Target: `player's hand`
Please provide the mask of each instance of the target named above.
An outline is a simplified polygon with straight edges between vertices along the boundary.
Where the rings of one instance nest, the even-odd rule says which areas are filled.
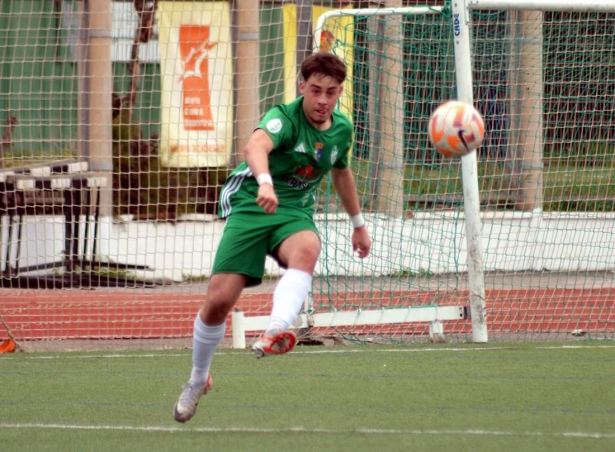
[[[364,258],[368,256],[371,248],[372,243],[368,232],[365,226],[353,229],[352,238],[353,250],[357,252],[360,258]]]
[[[270,214],[274,213],[279,203],[273,187],[270,183],[263,183],[259,188],[257,197],[256,202],[266,213]]]

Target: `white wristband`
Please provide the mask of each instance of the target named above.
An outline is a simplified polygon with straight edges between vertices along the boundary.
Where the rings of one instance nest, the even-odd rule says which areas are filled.
[[[354,228],[359,228],[365,225],[365,221],[363,216],[360,212],[358,215],[350,217],[350,220]]]
[[[273,185],[273,181],[271,175],[267,173],[261,173],[263,174],[259,174],[256,179],[259,185],[261,185],[264,183],[268,183],[272,185]]]

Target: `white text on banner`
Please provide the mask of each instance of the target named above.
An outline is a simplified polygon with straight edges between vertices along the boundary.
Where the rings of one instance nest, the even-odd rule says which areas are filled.
[[[172,167],[218,167],[227,166],[231,155],[233,135],[233,77],[232,52],[230,36],[230,7],[228,2],[159,2],[158,7],[158,19],[162,83],[161,110],[160,156],[162,165]]]

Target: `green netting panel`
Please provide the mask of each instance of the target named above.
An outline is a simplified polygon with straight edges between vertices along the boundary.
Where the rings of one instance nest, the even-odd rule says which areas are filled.
[[[263,114],[276,104],[281,104],[284,100],[284,47],[283,14],[282,5],[271,3],[264,3],[261,7],[260,16],[261,20],[260,41],[260,57],[261,55],[260,68],[261,102],[260,106],[261,114]]]
[[[541,155],[534,160],[544,166],[541,208],[548,211],[613,211],[613,186],[607,181],[612,177],[614,108],[611,94],[615,87],[612,75],[615,71],[612,55],[615,49],[613,14],[602,13],[500,12],[473,12],[475,100],[477,105],[485,115],[488,134],[479,155],[484,158],[483,173],[491,181],[483,183],[482,190],[492,195],[491,204],[497,207],[515,206],[514,190],[523,189],[525,177],[522,166],[529,164],[528,154],[533,151]],[[522,119],[522,108],[532,108],[542,119],[541,137],[536,149],[530,151]],[[522,87],[520,76],[531,82]],[[527,54],[540,49],[541,56]]]
[[[10,116],[14,118],[9,149],[5,153],[5,166],[12,166],[35,161],[50,160],[77,156],[78,113],[80,90],[78,78],[77,37],[82,27],[77,9],[77,1],[60,2],[38,1],[0,2],[0,134],[6,133]],[[148,138],[159,133],[160,125],[160,67],[157,61],[141,61],[138,93],[131,120],[141,128],[143,137]],[[130,90],[131,77],[128,61],[113,61],[113,87],[115,96],[125,96]],[[119,29],[120,17],[115,17],[114,23]]]
[[[12,134],[11,151],[16,159],[23,159],[70,155],[73,150],[73,138],[76,133],[76,68],[71,58],[67,57],[67,49],[65,45],[66,31],[59,18],[56,2],[39,1],[23,2],[12,2],[2,1],[0,5],[0,78],[1,82],[0,97],[0,130],[5,131],[11,116],[15,118]]]
[[[483,249],[490,339],[536,340],[585,336],[600,338],[613,336],[613,244],[612,215],[615,196],[613,148],[615,73],[614,13],[566,13],[527,11],[472,11],[470,23],[474,104],[484,116],[487,132],[483,145],[477,152],[478,181],[483,222]],[[352,43],[339,28],[345,22],[331,18],[323,27],[336,37],[332,51],[344,56],[353,69],[352,113],[356,136],[352,166],[374,241],[374,256],[365,262],[352,258],[347,240],[351,232],[330,183],[323,187],[319,201],[324,221],[322,270],[315,281],[313,307],[318,312],[468,304],[464,210],[460,160],[443,158],[430,147],[425,129],[430,114],[439,103],[457,96],[451,13],[446,7],[442,13],[414,15],[357,16],[343,27],[352,30]],[[343,336],[359,340],[409,341],[426,339],[426,325],[410,324],[339,328]],[[468,321],[446,324],[449,336],[468,339]]]
[[[594,14],[552,13],[544,15],[545,52],[549,56],[544,58],[545,100],[544,108],[545,126],[545,164],[549,169],[545,183],[546,209],[551,210],[612,212],[615,207],[615,188],[613,184],[615,145],[615,108],[612,94],[615,89],[615,59],[615,14]]]
[[[132,121],[140,126],[142,137],[147,138],[158,136],[160,132],[160,95],[161,91],[160,66],[158,63],[151,62],[141,63],[139,77],[139,90],[132,117]],[[131,75],[128,62],[117,62],[113,64],[114,82],[114,90],[117,96],[124,97],[130,92]]]

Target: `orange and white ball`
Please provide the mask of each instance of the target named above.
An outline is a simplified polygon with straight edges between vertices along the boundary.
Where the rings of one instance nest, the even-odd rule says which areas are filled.
[[[428,133],[430,141],[436,150],[447,157],[461,157],[475,151],[481,144],[484,138],[485,130],[484,122],[481,114],[471,105],[467,103],[458,101],[449,101],[440,105],[432,114],[429,120],[428,127]]]

